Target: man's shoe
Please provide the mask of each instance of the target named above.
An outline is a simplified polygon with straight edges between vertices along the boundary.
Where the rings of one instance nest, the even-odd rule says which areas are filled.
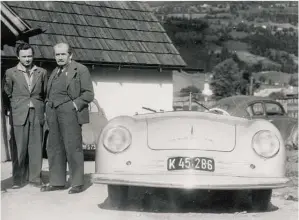
[[[42,183],[40,182],[29,182],[29,186],[30,185],[34,187],[40,188],[42,185]]]
[[[73,194],[82,192],[84,190],[83,186],[75,186],[71,188],[68,192],[69,194]]]
[[[19,184],[13,184],[12,189],[20,189],[22,186]]]
[[[65,188],[65,186],[59,186],[45,185],[46,186],[42,186],[40,190],[42,192],[56,191],[60,190],[64,190]]]

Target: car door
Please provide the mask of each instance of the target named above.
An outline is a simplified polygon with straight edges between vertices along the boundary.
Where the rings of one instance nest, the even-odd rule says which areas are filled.
[[[279,130],[280,131],[282,135],[284,140],[286,140],[290,134],[294,126],[296,126],[296,124],[297,120],[288,116],[282,105],[280,103],[273,101],[265,101],[264,104],[266,116],[267,120],[274,124]]]
[[[87,124],[82,125],[82,131],[83,145],[87,145],[83,147],[89,148],[91,148],[86,150],[94,150],[95,148],[96,142],[102,130],[107,123],[108,121],[103,109],[99,106],[98,102],[95,98],[89,105],[89,123]]]
[[[89,111],[90,122],[92,125],[93,130],[96,134],[97,132],[97,138],[98,136],[104,127],[108,122],[108,120],[104,111],[100,106],[97,100],[95,98],[91,104],[90,102]]]

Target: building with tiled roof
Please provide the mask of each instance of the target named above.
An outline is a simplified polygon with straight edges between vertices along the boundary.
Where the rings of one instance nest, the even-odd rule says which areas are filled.
[[[172,109],[172,95],[173,91],[172,80],[172,71],[184,68],[186,64],[175,47],[162,26],[153,14],[145,2],[115,1],[94,1],[90,2],[78,1],[67,2],[33,1],[10,1],[5,3],[23,20],[33,27],[43,29],[44,33],[30,38],[29,42],[35,48],[35,60],[37,64],[51,72],[55,67],[54,53],[53,46],[59,42],[68,42],[73,49],[73,59],[89,67],[93,82],[96,98],[109,119],[119,115],[131,115],[141,111],[143,106],[158,109]],[[17,64],[17,60],[13,47],[5,46],[1,53],[2,63],[5,69]]]
[[[36,54],[36,60],[43,61],[53,60],[53,51],[52,46],[58,42],[68,42],[74,48],[74,58],[78,61],[90,64],[98,64],[103,65],[108,64],[142,66],[155,66],[173,68],[183,67],[186,65],[164,30],[147,5],[141,2],[116,1],[69,2],[22,1],[18,2],[10,1],[5,3],[22,19],[32,26],[44,29],[45,33],[30,38],[30,43],[34,46]],[[3,59],[15,57],[14,51],[12,47],[5,47],[2,55]]]

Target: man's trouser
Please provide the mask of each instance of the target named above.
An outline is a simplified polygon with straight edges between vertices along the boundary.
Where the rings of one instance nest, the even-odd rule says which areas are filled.
[[[78,122],[77,113],[72,101],[70,101],[57,106],[59,107],[54,108],[52,102],[48,102],[46,108],[47,121],[49,128],[48,143],[47,150],[49,165],[49,174],[50,185],[57,186],[62,186],[66,185],[66,166],[68,162],[72,186],[80,186],[84,184],[84,159],[82,147],[82,131],[81,126]]]
[[[34,108],[30,108],[28,114],[25,124],[21,126],[14,125],[13,127],[14,137],[12,151],[13,178],[14,184],[23,184],[28,181],[34,183],[41,183],[42,158],[42,141],[43,133],[42,126],[40,122],[36,116]]]

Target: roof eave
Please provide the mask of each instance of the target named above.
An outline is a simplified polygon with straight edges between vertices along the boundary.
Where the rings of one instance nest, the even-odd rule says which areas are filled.
[[[148,69],[174,70],[182,70],[186,69],[186,65],[174,65],[154,64],[146,64],[126,63],[114,63],[106,62],[86,61],[77,61],[79,62],[86,65],[104,66],[107,67],[126,68]],[[53,59],[37,58],[33,60],[36,62],[48,62],[53,63],[57,62]],[[18,58],[14,57],[2,56],[2,59],[5,60],[11,60],[16,59]],[[198,71],[201,71],[203,69],[198,69]]]
[[[27,38],[37,35],[38,35],[45,32],[45,30],[43,30],[40,28],[32,28],[26,31],[22,32],[21,36],[24,38],[24,37]]]
[[[40,28],[33,28],[17,15],[8,5],[3,2],[1,2],[1,21],[2,25],[6,25],[5,26],[8,31],[7,36],[3,38],[2,37],[1,48],[6,44],[10,46],[15,46],[16,41],[21,40],[28,41],[29,37],[31,37],[42,33],[44,31]]]

